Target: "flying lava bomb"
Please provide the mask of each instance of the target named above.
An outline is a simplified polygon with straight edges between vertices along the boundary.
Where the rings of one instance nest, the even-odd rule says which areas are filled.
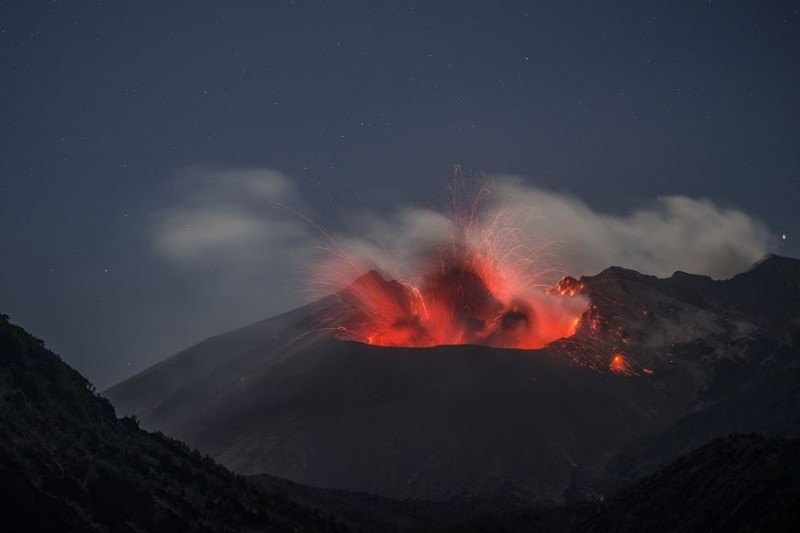
[[[391,273],[381,273],[369,259],[361,259],[337,247],[328,250],[328,256],[316,269],[316,282],[339,296],[343,304],[333,316],[327,317],[324,327],[334,330],[340,338],[374,345],[416,347],[469,344],[508,348],[535,349],[574,334],[589,302],[572,283],[552,284],[553,273],[559,271],[553,256],[560,243],[541,241],[531,235],[542,216],[534,206],[524,214],[510,212],[492,204],[488,187],[481,185],[471,192],[466,181],[458,178],[451,186],[453,200],[447,220],[420,250],[393,255],[404,259],[391,261]]]

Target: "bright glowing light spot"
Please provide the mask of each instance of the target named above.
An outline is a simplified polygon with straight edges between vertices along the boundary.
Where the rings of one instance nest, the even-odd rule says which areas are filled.
[[[610,370],[618,374],[623,375],[629,376],[636,375],[636,373],[633,369],[625,356],[621,354],[615,354],[612,358],[609,366]]]
[[[339,330],[342,338],[376,345],[420,347],[460,344],[472,344],[512,348],[536,349],[556,340],[574,335],[588,306],[582,282],[566,276],[553,288],[547,288],[542,279],[553,272],[546,244],[531,246],[528,237],[533,228],[530,220],[513,220],[501,210],[493,211],[483,208],[482,202],[490,193],[485,187],[463,198],[456,182],[454,189],[453,211],[449,223],[424,251],[397,253],[391,257],[403,257],[402,263],[391,269],[404,275],[385,276],[342,250],[329,250],[332,256],[319,270],[317,280],[320,285],[334,288],[344,306],[335,316],[327,317],[329,328]]]

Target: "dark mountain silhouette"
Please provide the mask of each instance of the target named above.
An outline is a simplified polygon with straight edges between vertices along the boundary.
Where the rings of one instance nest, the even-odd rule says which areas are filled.
[[[141,430],[133,418],[118,419],[110,402],[94,393],[90,383],[43,346],[43,342],[10,323],[7,316],[0,314],[0,527],[2,531],[320,531],[337,529],[334,524],[282,496],[269,493],[173,439]]]
[[[496,533],[522,531],[582,532],[587,533],[685,531],[720,532],[737,531],[797,531],[800,526],[800,509],[795,503],[800,500],[800,441],[768,438],[754,434],[739,434],[716,439],[620,492],[606,502],[578,503],[566,506],[505,509],[452,527],[441,526],[451,531],[472,532],[491,531]]]
[[[715,440],[619,493],[581,524],[580,530],[588,531],[796,531],[800,526],[800,508],[796,504],[800,499],[800,440],[769,439],[755,434],[731,436]]]
[[[800,508],[794,504],[800,500],[800,441],[768,438],[754,434],[738,434],[716,439],[623,490],[604,502],[582,502],[558,506],[527,506],[501,499],[459,499],[440,501],[393,500],[363,493],[314,488],[267,476],[256,476],[257,481],[273,490],[277,490],[304,504],[334,515],[360,531],[476,531],[509,532],[520,531],[563,532],[670,531],[792,531],[800,527]]]
[[[614,266],[592,277],[564,281],[591,299],[576,335],[539,350],[509,350],[472,346],[445,346],[424,349],[384,348],[337,340],[330,332],[318,330],[348,302],[334,295],[295,311],[202,342],[110,389],[107,395],[122,413],[137,414],[145,428],[159,429],[200,449],[241,474],[270,474],[313,486],[363,491],[389,497],[442,500],[498,498],[522,503],[598,499],[652,472],[714,438],[734,432],[758,431],[775,437],[796,437],[800,418],[800,260],[769,256],[749,271],[723,281],[678,272],[664,280]]]

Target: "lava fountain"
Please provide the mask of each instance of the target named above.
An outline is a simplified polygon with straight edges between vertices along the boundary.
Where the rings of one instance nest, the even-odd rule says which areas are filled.
[[[535,230],[536,222],[542,222],[542,215],[534,207],[524,213],[508,211],[491,205],[489,188],[482,186],[473,192],[467,191],[466,181],[456,180],[452,186],[453,200],[451,212],[439,232],[420,249],[402,254],[403,260],[391,259],[386,276],[373,267],[378,262],[361,258],[338,247],[328,248],[328,258],[316,269],[316,281],[332,290],[343,303],[326,321],[325,327],[334,330],[340,338],[383,346],[425,347],[439,345],[471,344],[510,348],[538,349],[555,340],[573,335],[588,304],[575,282],[552,284],[554,272],[564,272],[555,268],[558,243],[537,240]]]

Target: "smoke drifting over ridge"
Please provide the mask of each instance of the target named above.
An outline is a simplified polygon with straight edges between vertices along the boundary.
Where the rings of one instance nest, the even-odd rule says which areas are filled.
[[[313,266],[340,254],[383,272],[388,278],[409,279],[414,258],[452,236],[450,214],[444,209],[400,205],[384,216],[364,215],[359,226],[334,230],[306,206],[304,199],[289,177],[268,169],[221,171],[195,169],[176,180],[180,201],[155,213],[151,221],[153,252],[183,269],[202,271],[208,280],[197,290],[206,291],[204,313],[219,313],[226,325],[237,319],[240,324],[293,308],[323,294],[326,288],[313,285]],[[504,228],[516,232],[520,244],[533,254],[542,284],[555,284],[563,275],[592,275],[609,266],[617,265],[664,277],[680,270],[724,279],[746,269],[770,251],[775,241],[764,224],[740,210],[720,207],[710,200],[671,195],[622,215],[599,213],[579,197],[528,185],[513,177],[499,177],[491,181],[485,200],[502,215]]]
[[[771,250],[777,242],[763,223],[740,210],[720,207],[710,200],[676,195],[665,197],[622,215],[600,213],[575,196],[534,187],[510,184],[501,181],[496,193],[512,212],[535,204],[542,213],[541,232],[571,244],[566,251],[575,273],[591,275],[611,265],[623,266],[647,274],[667,276],[678,270],[725,279],[745,270]]]

